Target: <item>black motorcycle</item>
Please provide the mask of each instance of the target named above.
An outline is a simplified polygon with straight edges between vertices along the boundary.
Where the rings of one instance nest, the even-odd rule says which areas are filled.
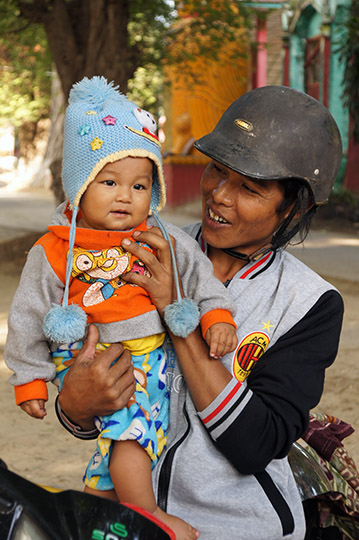
[[[151,514],[142,509],[126,504],[119,504],[103,498],[72,490],[56,492],[51,492],[28,481],[7,469],[3,461],[0,467],[0,540],[123,540],[175,540],[175,534],[163,523]]]
[[[7,469],[3,461],[0,465],[0,540],[175,540],[175,534],[163,523],[147,511],[131,505],[118,504],[107,499],[72,490],[53,492],[32,483]],[[302,499],[307,525],[305,540],[359,540],[359,514],[348,512],[345,502],[346,494],[337,492],[324,469],[307,449],[297,442],[293,446],[288,457]],[[322,524],[323,507],[326,513],[325,517],[332,525]]]

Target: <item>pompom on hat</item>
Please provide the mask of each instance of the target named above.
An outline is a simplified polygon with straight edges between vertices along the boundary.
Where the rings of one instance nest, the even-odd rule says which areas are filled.
[[[109,82],[103,77],[95,76],[90,79],[86,77],[71,88],[65,121],[62,178],[63,188],[73,210],[69,236],[69,251],[67,260],[65,289],[61,307],[55,304],[45,317],[43,329],[46,337],[55,342],[64,342],[76,341],[83,338],[86,328],[86,315],[79,306],[68,304],[69,290],[73,260],[73,250],[76,232],[76,222],[80,200],[88,186],[107,163],[111,163],[127,157],[148,157],[154,164],[152,192],[149,213],[153,214],[170,246],[176,284],[178,301],[171,305],[171,315],[167,322],[173,333],[184,337],[194,330],[198,323],[199,316],[197,307],[190,299],[183,303],[178,284],[177,270],[172,246],[167,233],[157,213],[165,206],[166,198],[161,156],[161,146],[156,134],[156,121],[150,113],[140,108],[119,92],[118,87]],[[177,318],[175,304],[182,314]]]

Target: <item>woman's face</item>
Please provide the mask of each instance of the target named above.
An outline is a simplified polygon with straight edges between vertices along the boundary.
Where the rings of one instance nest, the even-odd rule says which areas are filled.
[[[235,248],[239,251],[249,255],[269,243],[284,217],[277,214],[277,210],[283,198],[283,189],[277,181],[257,181],[233,171],[220,163],[212,160],[204,172],[201,185],[202,189],[203,210],[202,235],[207,244],[215,248]]]

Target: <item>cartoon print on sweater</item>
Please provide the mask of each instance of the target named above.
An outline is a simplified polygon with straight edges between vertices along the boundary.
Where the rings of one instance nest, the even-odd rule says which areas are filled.
[[[72,274],[72,276],[90,285],[83,297],[83,305],[86,307],[98,304],[106,300],[115,294],[115,290],[127,284],[119,277],[130,270],[140,274],[149,275],[147,269],[141,261],[136,260],[130,265],[130,254],[121,247],[113,247],[113,248],[101,250],[88,250],[81,248],[74,248]]]

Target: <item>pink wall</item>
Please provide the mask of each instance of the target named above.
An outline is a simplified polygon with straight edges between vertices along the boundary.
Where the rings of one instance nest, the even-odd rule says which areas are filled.
[[[256,35],[257,43],[256,78],[256,87],[266,86],[267,82],[267,50],[266,46],[267,42],[267,29],[266,20],[259,17],[257,17],[257,30]]]

